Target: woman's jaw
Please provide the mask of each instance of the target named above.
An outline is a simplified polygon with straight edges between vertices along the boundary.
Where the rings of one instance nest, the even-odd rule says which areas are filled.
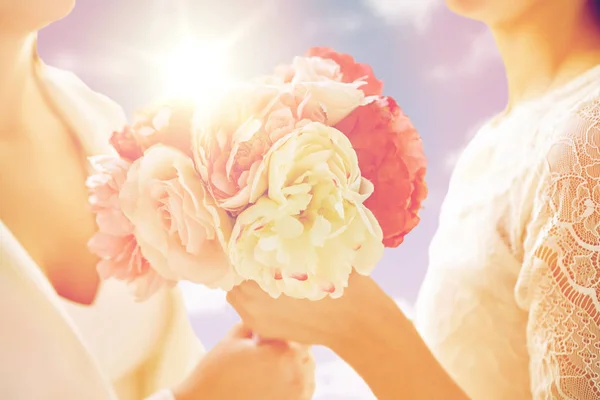
[[[5,36],[27,36],[28,34],[36,32],[52,23],[57,21],[69,15],[75,5],[75,0],[0,0],[0,40]]]

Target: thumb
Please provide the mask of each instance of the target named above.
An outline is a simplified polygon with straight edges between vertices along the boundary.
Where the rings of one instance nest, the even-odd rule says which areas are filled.
[[[249,339],[253,338],[253,333],[251,329],[247,326],[241,322],[239,322],[229,331],[228,336],[234,338],[244,338]]]

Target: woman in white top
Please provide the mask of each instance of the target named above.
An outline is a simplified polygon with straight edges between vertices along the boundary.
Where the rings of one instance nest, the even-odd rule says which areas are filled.
[[[446,0],[454,11],[486,23],[493,33],[505,64],[509,87],[509,104],[504,112],[487,123],[467,147],[456,166],[440,216],[439,227],[430,247],[430,265],[416,305],[415,327],[371,279],[355,275],[341,300],[310,303],[283,298],[274,302],[253,285],[244,285],[228,297],[246,321],[261,335],[328,345],[360,373],[380,400],[456,399],[499,400],[537,399],[600,399],[600,31],[599,0]]]
[[[123,111],[107,98],[92,91],[72,74],[43,65],[35,52],[36,30],[69,13],[74,0],[0,0],[0,400],[139,400],[154,393],[161,398],[173,398],[173,393],[165,388],[173,388],[177,400],[210,399],[303,400],[309,399],[314,386],[312,361],[304,349],[278,344],[257,344],[244,326],[237,327],[198,363],[204,351],[189,324],[178,290],[165,290],[146,302],[136,304],[124,284],[115,281],[99,282],[95,267],[96,261],[85,246],[96,227],[87,205],[86,176],[86,156],[110,151],[107,136],[126,122]]]

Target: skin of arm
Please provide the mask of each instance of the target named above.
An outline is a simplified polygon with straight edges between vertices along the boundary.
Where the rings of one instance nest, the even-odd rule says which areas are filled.
[[[172,390],[175,400],[213,400],[228,399],[273,400],[287,399],[292,400],[310,400],[314,391],[314,360],[308,348],[297,344],[279,341],[261,342],[255,339],[252,331],[240,323],[235,327],[201,359],[197,366],[184,382]]]
[[[400,398],[413,399],[434,399],[463,400],[468,398],[441,366],[422,339],[412,323],[402,312],[393,300],[380,290],[379,296],[369,296],[369,302],[364,304],[370,308],[355,314],[348,319],[347,335],[331,336],[328,346],[352,367],[367,383],[379,400],[395,400]]]
[[[318,301],[300,300],[284,296],[274,299],[260,289],[255,283],[246,282],[229,292],[228,299],[247,325],[261,337],[286,339],[305,344],[323,345],[330,348],[351,366],[365,381],[379,400],[418,399],[469,399],[441,366],[422,339],[412,323],[402,312],[395,302],[369,277],[353,274],[344,295],[337,299],[326,298]]]

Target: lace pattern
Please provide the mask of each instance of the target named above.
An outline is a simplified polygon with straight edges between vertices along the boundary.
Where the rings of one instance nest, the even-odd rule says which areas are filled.
[[[539,199],[539,211],[533,224],[541,226],[535,236],[535,245],[531,247],[522,272],[528,279],[527,308],[529,312],[527,334],[530,363],[532,395],[534,399],[574,399],[583,400],[600,399],[600,100],[595,100],[580,107],[566,122],[564,132],[554,143],[548,154],[549,182]]]

